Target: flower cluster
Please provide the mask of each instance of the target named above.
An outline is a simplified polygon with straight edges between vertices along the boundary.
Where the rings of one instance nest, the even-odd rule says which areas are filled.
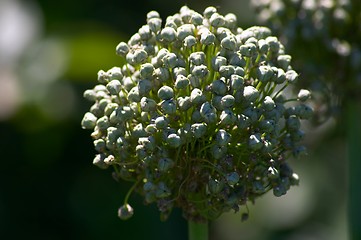
[[[323,115],[333,115],[333,109],[334,105],[342,106],[341,99],[345,96],[355,98],[360,98],[358,93],[361,89],[361,43],[359,39],[361,38],[361,27],[360,23],[361,15],[361,1],[338,0],[252,0],[252,3],[262,24],[266,24],[275,32],[287,43],[286,47],[298,61],[298,66],[302,66],[302,75],[309,81],[309,85],[313,85],[315,92],[323,98],[316,101],[319,106],[321,100],[331,107]],[[331,87],[329,92],[324,90]],[[317,118],[324,118],[324,116],[317,116]],[[318,114],[323,112],[317,111]]]
[[[290,65],[291,57],[284,52],[284,47],[268,28],[255,26],[244,30],[238,26],[235,14],[220,15],[214,7],[205,8],[203,15],[183,6],[178,13],[166,19],[164,26],[158,13],[154,11],[148,13],[145,25],[125,43],[121,41],[116,48],[116,53],[127,61],[125,65],[98,72],[98,85],[84,92],[84,97],[94,103],[82,119],[82,127],[91,131],[97,153],[93,163],[101,168],[113,167],[115,178],[133,182],[124,204],[119,210],[119,217],[126,220],[134,213],[128,202],[129,194],[134,191],[144,196],[145,203],[157,203],[163,220],[167,218],[173,207],[182,208],[185,218],[195,221],[214,219],[226,211],[233,210],[238,211],[239,207],[271,190],[275,196],[285,195],[289,187],[298,183],[298,178],[286,161],[291,155],[298,156],[305,153],[305,147],[299,144],[305,134],[301,129],[301,119],[310,119],[313,109],[306,104],[311,92],[302,88],[296,96],[290,96],[292,91],[285,92],[299,77]]]

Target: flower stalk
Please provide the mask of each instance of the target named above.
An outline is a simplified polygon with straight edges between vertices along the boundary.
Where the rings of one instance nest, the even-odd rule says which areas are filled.
[[[188,221],[188,240],[208,240],[208,222],[204,223],[197,223],[193,221]]]

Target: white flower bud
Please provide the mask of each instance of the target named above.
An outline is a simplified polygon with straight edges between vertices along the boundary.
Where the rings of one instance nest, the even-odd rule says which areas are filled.
[[[115,127],[109,127],[105,130],[107,130],[107,138],[110,142],[115,143],[118,138],[122,135],[122,133],[121,129],[119,129]]]
[[[270,96],[266,96],[263,101],[262,104],[263,109],[266,111],[271,111],[276,106],[274,101]]]
[[[189,23],[190,21],[193,10],[189,9],[189,7],[187,6],[182,6],[180,10],[180,14],[181,20],[185,23]]]
[[[169,43],[174,41],[176,38],[177,34],[174,28],[170,27],[166,27],[162,29],[160,35],[162,40],[163,40]]]
[[[174,99],[168,99],[170,100],[165,100],[161,102],[161,108],[163,112],[163,113],[168,114],[175,114],[176,112],[176,103]]]
[[[148,56],[147,52],[145,50],[141,49],[138,49],[134,51],[133,56],[134,56],[132,60],[134,64],[139,64],[143,63],[147,60]]]
[[[204,64],[206,59],[206,56],[204,52],[194,52],[190,54],[189,58],[189,62],[194,65],[198,66]]]
[[[284,70],[286,71],[290,65],[291,60],[291,56],[289,55],[283,54],[285,55],[279,55],[277,58],[277,62],[280,67]]]
[[[251,123],[251,122],[248,116],[247,116],[243,114],[239,114],[241,115],[237,115],[237,121],[236,123],[238,128],[242,129],[246,129]]]
[[[113,79],[121,80],[123,78],[123,74],[122,73],[121,68],[117,67],[113,67],[107,71],[107,75],[109,76],[109,80],[115,80]]]
[[[85,129],[94,129],[95,125],[96,127],[97,117],[95,115],[89,112],[86,112],[81,122],[82,128]]]
[[[160,31],[162,22],[161,18],[152,18],[148,20],[147,23],[150,29],[153,33],[158,33]]]
[[[194,137],[198,139],[199,138],[203,137],[206,133],[207,129],[207,126],[203,123],[195,123],[191,125],[191,132],[192,132]]]
[[[175,88],[178,89],[185,89],[190,83],[188,78],[183,75],[178,75],[176,78],[175,84]]]
[[[149,20],[155,18],[160,18],[160,16],[158,12],[153,10],[147,13],[147,20]]]
[[[165,27],[173,28],[174,30],[177,29],[178,26],[173,17],[170,18],[169,16],[166,20]],[[159,36],[161,41],[162,41],[162,38],[160,34]]]
[[[298,75],[294,70],[290,70],[286,72],[285,77],[286,75],[286,80],[291,83],[293,83],[297,81],[298,79]]]
[[[220,80],[216,80],[214,81],[213,81],[211,86],[212,90],[215,94],[223,96],[224,95],[227,93],[227,86],[224,81]]]
[[[299,185],[299,176],[295,173],[294,172],[290,178],[291,185]]]
[[[153,134],[157,132],[157,129],[155,124],[150,124],[146,126],[145,131],[150,134]]]
[[[155,144],[155,140],[153,136],[149,136],[151,137],[142,137],[138,139],[138,144],[143,145],[146,151],[152,151],[154,150],[156,146]]]
[[[224,66],[220,66],[219,71],[220,76],[225,78],[228,79],[232,76],[231,75],[235,73],[235,68],[231,65],[222,65]]]
[[[301,89],[298,94],[298,100],[299,100],[303,102],[309,99],[311,95],[310,91],[305,89]]]
[[[227,109],[225,109],[225,110],[221,112],[220,119],[219,125],[224,126],[228,127],[232,126],[236,123],[237,119],[237,118],[231,110]]]
[[[245,89],[244,90],[243,95],[247,102],[253,102],[257,100],[259,96],[259,91],[255,88],[252,86],[247,86],[243,88]]]
[[[200,113],[206,123],[215,123],[217,121],[217,117],[216,110],[209,102],[204,102],[206,103],[203,103],[200,109]]]
[[[225,57],[219,56],[215,56],[217,57],[213,57],[212,60],[212,66],[213,70],[218,71],[220,70],[218,69],[222,66],[223,66],[227,64],[227,59]]]
[[[270,36],[265,39],[269,46],[269,48],[272,52],[277,53],[278,53],[278,52],[280,48],[280,44],[277,38],[278,37]]]
[[[97,74],[97,79],[99,83],[104,84],[108,83],[109,81],[109,77],[108,73],[104,72],[103,70],[99,70]]]
[[[188,74],[187,70],[183,67],[175,67],[173,70],[173,74],[177,77],[180,75],[187,76]]]
[[[212,107],[213,106],[218,110],[222,110],[224,109],[221,103],[222,99],[223,96],[215,95],[213,95],[211,103],[212,103]]]
[[[216,13],[212,14],[212,15],[209,20],[210,24],[214,27],[221,27],[225,25],[225,20],[223,16],[217,13]]]
[[[126,220],[130,218],[134,215],[134,211],[132,207],[128,204],[126,204],[122,206],[118,209],[118,217],[123,220]]]
[[[235,98],[231,95],[228,94],[228,95],[223,96],[221,99],[221,105],[223,108],[223,109],[232,107],[233,106],[235,102]]]
[[[142,97],[142,98],[140,102],[140,106],[142,111],[147,112],[151,112],[156,111],[157,108],[157,104],[153,99],[145,97]]]
[[[163,62],[165,68],[173,68],[177,66],[178,64],[178,59],[176,54],[172,53],[170,53],[166,54],[162,59],[162,63]]]
[[[153,35],[150,29],[149,25],[144,25],[139,29],[138,34],[140,35],[140,39],[143,41],[147,41],[153,37]]]
[[[83,94],[83,97],[87,99],[89,101],[95,102],[97,100],[97,96],[95,91],[91,89],[87,89],[89,90],[85,90]]]
[[[141,65],[140,70],[140,76],[145,79],[150,79],[152,76],[154,72],[154,66],[152,64],[148,63],[145,63]]]
[[[236,185],[240,179],[240,177],[238,173],[236,172],[231,172],[226,175],[226,179],[229,185],[232,186]]]
[[[156,69],[155,68],[154,74],[157,80],[158,80],[162,83],[168,80],[170,76],[170,74],[168,70],[165,68],[161,67]]]
[[[110,166],[104,162],[104,160],[106,157],[106,155],[104,154],[97,154],[94,159],[93,162],[93,164],[102,169],[106,169]]]
[[[261,82],[268,82],[272,77],[274,73],[273,72],[271,68],[267,65],[262,65],[258,67],[256,71],[257,77]]]
[[[201,36],[200,40],[201,44],[206,45],[210,45],[214,43],[215,41],[215,35],[209,31],[203,31],[201,35]]]
[[[257,133],[255,134],[250,135],[248,143],[250,148],[253,150],[257,150],[261,149],[263,145],[261,137],[261,135]]]
[[[233,91],[240,90],[243,88],[244,80],[244,78],[236,74],[232,74],[234,75],[231,75],[231,81],[230,85]]]
[[[158,130],[159,129],[165,129],[168,125],[168,119],[162,116],[158,117],[155,120],[155,124]]]
[[[194,66],[192,70],[192,75],[196,77],[197,78],[201,79],[205,79],[208,76],[209,72],[207,68],[207,66],[203,65],[199,65],[201,66]]]
[[[105,139],[95,139],[93,143],[96,151],[100,152],[104,152],[106,149],[106,144],[104,140]]]
[[[152,86],[153,86],[151,81],[146,79],[145,79],[138,81],[138,91],[140,96],[148,95],[148,93],[152,90]]]
[[[167,143],[168,143],[170,147],[175,148],[179,147],[181,144],[181,138],[176,134],[170,134],[169,136],[168,134]]]
[[[142,123],[140,123],[136,125],[133,129],[132,133],[132,137],[137,138],[137,139],[141,137],[147,137],[148,135],[146,131],[145,131]]]
[[[267,54],[268,50],[269,50],[269,46],[266,40],[264,39],[259,39],[257,45],[258,45],[258,49],[261,54]]]
[[[190,49],[191,48],[195,45],[196,45],[197,41],[197,39],[193,36],[190,35],[188,36],[183,40],[183,44],[186,48]]]
[[[159,89],[157,94],[160,99],[164,100],[168,100],[174,97],[174,92],[172,88],[168,86],[163,86]]]
[[[236,52],[234,53],[230,56],[229,64],[235,66],[244,67],[246,66],[246,62],[245,60],[240,53]]]
[[[248,44],[241,45],[239,49],[240,53],[244,56],[246,57],[250,57],[254,56],[257,52],[257,50],[256,45],[252,43],[248,43]]]
[[[221,42],[221,46],[225,49],[232,51],[235,51],[237,47],[237,45],[236,40],[234,36],[228,36],[224,38],[223,38]]]
[[[198,26],[202,24],[203,22],[203,16],[200,14],[196,12],[193,12],[191,15],[191,17],[190,22],[196,26]]]
[[[141,43],[141,39],[139,34],[137,33],[132,36],[131,37],[128,42],[128,44],[131,48],[131,50],[133,46],[140,45]]]
[[[231,29],[235,29],[237,26],[237,19],[236,15],[232,13],[229,13],[224,16],[226,23],[227,24],[225,24],[227,28]]]
[[[177,33],[177,38],[182,41],[188,36],[193,35],[194,35],[195,27],[193,24],[184,24],[179,27],[178,26]]]
[[[190,85],[194,88],[200,88],[200,79],[197,77],[191,74],[190,74],[186,77],[189,79],[190,83]]]
[[[252,123],[257,123],[259,118],[259,109],[258,109],[255,107],[251,105],[252,106],[250,106],[243,111],[243,114],[247,116]]]
[[[116,53],[117,55],[125,57],[129,51],[129,47],[125,42],[121,42],[117,45],[116,49]]]
[[[275,83],[280,84],[284,83],[285,80],[286,82],[286,75],[283,69],[281,68],[272,67],[272,69],[274,73],[273,77],[272,78],[272,79]]]
[[[205,102],[206,101],[206,97],[204,96],[202,91],[200,89],[196,88],[194,88],[191,93],[190,99],[193,104],[195,105],[199,105]]]
[[[211,6],[210,6],[206,8],[203,13],[204,16],[209,19],[213,14],[217,12],[217,9],[215,7]]]
[[[226,144],[230,143],[231,139],[231,135],[226,131],[223,129],[221,129],[217,132],[216,137],[216,141],[218,145],[223,146],[228,145]]]
[[[107,89],[111,95],[115,95],[119,94],[119,93],[121,89],[121,84],[119,80],[113,80],[109,82],[106,86]]]

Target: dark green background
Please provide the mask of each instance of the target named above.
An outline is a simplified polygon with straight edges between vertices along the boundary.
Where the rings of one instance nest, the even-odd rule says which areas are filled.
[[[147,0],[130,1],[112,0],[104,1],[98,0],[82,1],[66,0],[60,1],[34,0],[32,1],[17,1],[25,8],[36,8],[42,19],[40,23],[41,30],[36,39],[30,42],[12,68],[16,75],[24,100],[19,102],[14,113],[0,120],[0,236],[4,239],[164,239],[186,239],[187,233],[186,221],[182,217],[180,211],[175,210],[167,222],[161,222],[156,206],[144,206],[140,197],[132,195],[130,201],[135,210],[135,216],[128,221],[120,221],[117,216],[117,209],[122,203],[127,190],[130,186],[126,183],[118,183],[112,179],[110,170],[103,171],[91,164],[95,153],[89,131],[80,129],[80,120],[91,104],[81,97],[84,90],[96,84],[96,72],[101,69],[107,70],[113,66],[121,64],[121,59],[115,55],[115,46],[121,41],[125,41],[145,23],[145,14],[151,10],[157,10],[163,19],[175,13],[185,4],[199,12],[209,5],[220,6],[220,13],[235,12],[242,27],[247,27],[255,23],[255,16],[249,10],[248,1],[185,1]],[[345,236],[345,196],[347,192],[345,181],[345,146],[342,132],[331,122],[324,130],[317,128],[319,135],[311,134],[307,144],[310,150],[310,157],[292,162],[301,173],[301,182],[300,191],[308,191],[306,208],[307,214],[297,224],[276,226],[265,223],[262,211],[252,207],[249,222],[241,223],[240,216],[230,217],[231,229],[216,227],[225,225],[212,223],[212,239],[257,239],[290,239],[307,239],[296,237],[308,236],[314,239],[326,239],[335,233],[335,226],[341,226],[337,236]],[[49,54],[56,59],[64,55],[66,64],[55,80],[42,85],[32,84],[25,70],[33,62],[42,59],[41,53],[46,55],[49,42],[59,46],[60,56]],[[36,73],[41,75],[41,71],[52,71],[52,65],[45,65]],[[273,213],[275,219],[287,215],[286,211]],[[302,189],[302,178],[308,183],[308,188]],[[70,95],[63,93],[65,89]],[[267,207],[267,201],[262,204]]]

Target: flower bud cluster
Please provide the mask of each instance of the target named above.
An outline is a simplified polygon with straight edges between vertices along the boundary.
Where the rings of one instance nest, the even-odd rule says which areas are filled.
[[[167,218],[173,207],[182,208],[185,218],[195,221],[214,219],[226,211],[235,210],[269,191],[273,191],[275,196],[285,195],[290,186],[298,184],[298,178],[286,161],[292,155],[297,156],[305,154],[305,147],[299,144],[305,134],[301,129],[301,120],[311,118],[312,110],[306,103],[311,93],[303,88],[295,97],[285,97],[283,92],[298,80],[298,75],[290,65],[291,57],[284,52],[284,47],[268,28],[255,26],[247,29],[238,28],[235,14],[220,15],[215,7],[207,7],[201,15],[185,6],[176,14],[167,18],[163,26],[158,13],[154,11],[147,14],[146,24],[126,42],[121,42],[116,48],[116,53],[127,60],[125,65],[98,73],[98,85],[84,92],[84,97],[93,102],[89,112],[85,113],[81,126],[92,131],[92,136],[97,154],[93,163],[101,168],[114,167],[114,177],[135,183],[130,191],[136,191],[144,197],[145,203],[157,203],[163,220]],[[126,219],[134,213],[126,201],[119,211],[121,218]]]
[[[323,87],[320,89],[315,89],[323,101],[329,101],[326,104],[331,106],[325,114],[333,114],[334,101],[335,97],[331,94],[324,91],[325,81],[331,82],[332,92],[336,92],[342,98],[344,95],[349,101],[350,95],[356,97],[361,89],[361,43],[359,39],[361,38],[361,27],[360,23],[361,15],[361,6],[360,1],[338,0],[252,0],[252,4],[256,11],[260,22],[269,26],[273,31],[281,36],[287,43],[287,48],[298,61],[299,67],[302,68],[302,75],[309,81],[308,85],[319,86]],[[317,105],[323,104],[319,99]],[[337,103],[338,107],[342,106],[342,103]],[[324,116],[316,116],[319,118],[324,118]],[[344,81],[348,81],[347,85]]]
[[[271,1],[267,0],[252,0],[252,4],[259,14],[259,17],[262,22],[268,22],[276,30],[283,30],[286,26],[287,30],[285,33],[290,38],[296,40],[295,38],[299,37],[310,40],[314,40],[319,38],[323,38],[327,41],[338,35],[342,35],[342,31],[345,31],[347,27],[351,20],[351,10],[353,6],[349,0],[299,0],[295,1],[291,0],[275,0]]]

